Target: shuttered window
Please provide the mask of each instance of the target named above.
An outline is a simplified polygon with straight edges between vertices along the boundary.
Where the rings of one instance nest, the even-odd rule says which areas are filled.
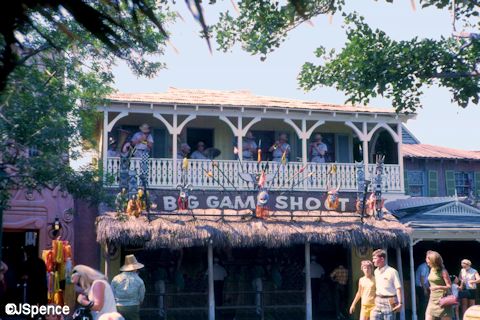
[[[463,171],[461,172],[455,172],[454,179],[454,190],[456,189],[458,197],[459,196],[469,196],[471,191],[473,191],[474,181],[474,172],[467,172]],[[447,182],[447,187],[448,185],[448,180]]]
[[[446,195],[449,196],[453,196],[455,193],[455,172],[451,170],[446,170],[445,173],[445,179]]]
[[[422,171],[408,171],[407,176],[408,185],[407,183],[405,186],[406,190],[408,190],[408,194],[411,196],[424,196],[425,194],[425,183],[424,172]]]

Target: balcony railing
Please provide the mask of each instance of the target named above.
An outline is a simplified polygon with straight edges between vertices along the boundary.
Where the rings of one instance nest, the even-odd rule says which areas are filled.
[[[253,183],[245,180],[249,174],[257,174],[264,170],[267,175],[267,185],[272,190],[319,191],[325,191],[328,186],[340,187],[340,191],[357,191],[356,170],[354,163],[308,163],[302,172],[303,164],[300,162],[289,162],[285,165],[274,162],[265,162],[260,165],[253,161],[222,160],[189,160],[188,170],[182,170],[182,160],[178,160],[176,174],[174,170],[173,159],[153,158],[150,160],[149,175],[149,188],[170,189],[174,188],[184,180],[186,184],[190,184],[196,189],[208,189],[249,190],[253,189]],[[384,171],[383,184],[384,192],[403,192],[401,182],[401,173],[399,165],[384,165]],[[107,158],[107,174],[114,177],[113,187],[119,186],[120,157]],[[130,169],[139,174],[140,170],[140,159],[133,158],[130,163]],[[375,164],[369,164],[366,178],[370,180],[375,168]],[[336,170],[332,170],[332,165],[336,165]]]

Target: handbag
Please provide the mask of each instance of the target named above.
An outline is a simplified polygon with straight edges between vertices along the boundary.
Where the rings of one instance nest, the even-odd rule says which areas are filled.
[[[445,308],[443,307],[453,306],[458,304],[458,300],[456,296],[452,294],[448,295],[447,295],[441,298],[439,302],[440,306],[440,307]]]

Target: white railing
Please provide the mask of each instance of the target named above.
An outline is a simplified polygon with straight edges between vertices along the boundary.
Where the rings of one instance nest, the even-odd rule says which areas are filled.
[[[324,191],[330,186],[335,187],[340,186],[340,191],[357,191],[356,171],[355,164],[349,163],[328,163],[324,164],[314,163],[308,163],[304,169],[302,162],[289,162],[285,165],[274,162],[264,162],[259,165],[253,161],[222,160],[188,160],[188,170],[182,170],[182,160],[178,160],[176,176],[174,180],[174,172],[173,159],[167,159],[151,158],[150,162],[149,187],[161,189],[171,189],[182,183],[190,184],[196,189],[208,189],[249,190],[253,189],[253,183],[247,181],[250,174],[254,176],[264,170],[267,176],[267,185],[271,190]],[[400,169],[399,165],[384,165],[383,187],[385,192],[402,192]],[[107,158],[107,174],[114,178],[112,186],[119,186],[120,158]],[[130,164],[130,170],[134,170],[138,175],[140,171],[140,159],[134,158]],[[372,179],[371,175],[375,168],[375,164],[369,164],[366,179]],[[332,165],[337,167],[332,173]]]

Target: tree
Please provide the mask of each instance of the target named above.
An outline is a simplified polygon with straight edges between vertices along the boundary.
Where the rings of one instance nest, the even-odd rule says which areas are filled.
[[[395,41],[389,38],[385,32],[371,29],[364,19],[356,14],[346,14],[343,10],[344,1],[308,0],[290,1],[281,6],[278,2],[245,0],[238,3],[239,13],[235,19],[228,12],[221,14],[218,22],[211,29],[222,51],[230,50],[237,42],[248,52],[261,55],[262,60],[284,40],[290,30],[318,14],[333,14],[340,11],[344,17],[347,28],[347,41],[343,49],[338,52],[329,51],[322,47],[315,50],[320,63],[307,62],[303,66],[298,78],[300,86],[307,91],[320,86],[332,86],[346,93],[349,103],[368,103],[370,98],[380,95],[392,100],[393,107],[399,112],[403,111],[408,112],[414,111],[421,105],[420,100],[424,88],[436,84],[452,91],[452,100],[462,107],[467,106],[469,102],[478,103],[480,88],[479,84],[480,34],[470,33],[456,33],[455,37],[436,40],[415,38],[408,41]],[[464,24],[474,25],[478,29],[479,1],[456,0],[455,19]],[[452,3],[448,0],[418,0],[422,6],[447,10]]]
[[[173,18],[166,5],[157,8],[154,1],[140,0],[109,2],[53,1],[23,1],[9,2],[11,11],[2,10],[0,14],[1,49],[0,60],[0,248],[3,213],[8,206],[12,190],[22,188],[37,190],[59,186],[73,195],[97,203],[104,200],[107,193],[103,187],[103,176],[101,171],[93,166],[76,172],[69,166],[68,159],[77,155],[68,153],[78,147],[93,146],[99,140],[95,137],[96,127],[101,121],[95,109],[112,90],[113,78],[111,68],[116,59],[120,58],[128,62],[132,70],[138,75],[153,76],[165,65],[161,62],[148,60],[148,55],[162,53],[167,37],[162,25]]]

